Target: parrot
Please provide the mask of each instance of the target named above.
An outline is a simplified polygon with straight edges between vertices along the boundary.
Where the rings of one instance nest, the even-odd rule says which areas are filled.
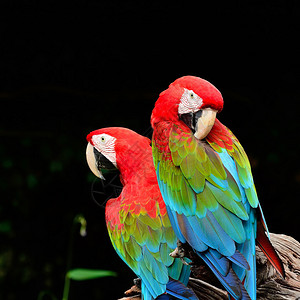
[[[258,198],[253,179],[249,160],[241,144],[232,132],[215,117],[223,108],[223,97],[219,90],[211,83],[197,76],[183,76],[171,83],[167,89],[160,93],[151,115],[151,125],[153,129],[152,142],[153,159],[159,186],[173,228],[179,240],[183,244],[187,243],[193,250],[209,267],[229,294],[229,299],[256,299],[256,260],[255,245],[259,246],[276,270],[284,277],[284,269],[281,261],[270,241],[267,225]]]
[[[173,258],[168,254],[176,248],[177,238],[171,225],[158,185],[152,157],[151,140],[129,129],[120,127],[108,127],[93,131],[87,135],[88,144],[86,150],[86,157],[89,168],[97,177],[104,179],[102,170],[119,170],[121,183],[123,187],[120,195],[107,201],[105,209],[105,217],[108,233],[114,249],[121,258],[141,280],[141,292],[143,300],[162,299],[173,299],[194,300],[198,299],[192,290],[187,288],[190,272],[190,266],[185,264],[179,259]]]

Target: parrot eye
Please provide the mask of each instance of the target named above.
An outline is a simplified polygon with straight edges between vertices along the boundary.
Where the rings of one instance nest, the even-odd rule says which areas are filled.
[[[190,96],[193,100],[194,96],[193,92],[191,92]]]
[[[93,145],[97,151],[106,157],[111,163],[116,164],[116,159],[115,144],[116,138],[109,135],[105,133],[100,133],[102,134],[95,135],[92,137],[92,141]]]

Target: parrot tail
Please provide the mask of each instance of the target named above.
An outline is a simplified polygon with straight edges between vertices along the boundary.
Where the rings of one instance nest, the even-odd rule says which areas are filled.
[[[179,281],[169,278],[169,282],[167,283],[166,290],[167,294],[162,295],[157,298],[157,299],[162,300],[172,299],[189,300],[198,300],[198,298],[192,290],[187,287],[182,283]]]
[[[257,245],[262,251],[266,256],[269,261],[282,277],[285,278],[285,273],[283,264],[277,253],[266,234],[265,231],[263,224],[261,222],[257,222],[257,237],[256,239]]]
[[[231,295],[232,299],[247,300],[251,300],[251,299],[243,284],[237,276],[233,270],[229,261],[227,257],[222,256],[214,250],[210,249],[204,252],[196,252],[204,261],[209,267],[220,282],[228,292]],[[248,267],[245,265],[245,270]]]
[[[169,281],[166,286],[166,293],[162,294],[155,298],[155,299],[160,300],[199,300],[197,296],[195,295],[194,291],[185,286],[184,284],[177,280],[172,279],[174,278],[169,277]],[[145,300],[154,300],[154,297],[148,289],[144,288],[144,290],[142,287],[142,299]],[[143,286],[143,281],[142,284]]]

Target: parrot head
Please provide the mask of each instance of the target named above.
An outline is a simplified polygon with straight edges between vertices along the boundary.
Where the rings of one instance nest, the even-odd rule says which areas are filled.
[[[196,138],[200,139],[204,139],[209,133],[214,124],[217,112],[221,111],[223,107],[223,99],[221,94],[217,88],[207,81],[198,77],[192,76],[183,76],[170,84],[169,88],[162,92],[157,100],[151,116],[151,126],[155,128],[155,124],[162,121],[175,122],[184,122],[193,132]]]
[[[101,170],[119,170],[122,174],[122,171],[129,170],[132,165],[136,165],[138,158],[143,156],[144,150],[149,148],[151,150],[149,139],[140,135],[133,131],[126,128],[116,127],[110,127],[93,131],[87,135],[88,144],[86,150],[86,156],[88,165],[92,172],[98,177],[105,180]]]

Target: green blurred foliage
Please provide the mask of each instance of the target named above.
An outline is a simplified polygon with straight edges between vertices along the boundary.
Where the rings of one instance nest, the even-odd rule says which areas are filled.
[[[104,270],[84,269],[73,269],[69,271],[68,270],[67,277],[73,280],[80,281],[95,279],[105,277],[111,276],[116,277],[117,275],[117,273],[112,271]]]

